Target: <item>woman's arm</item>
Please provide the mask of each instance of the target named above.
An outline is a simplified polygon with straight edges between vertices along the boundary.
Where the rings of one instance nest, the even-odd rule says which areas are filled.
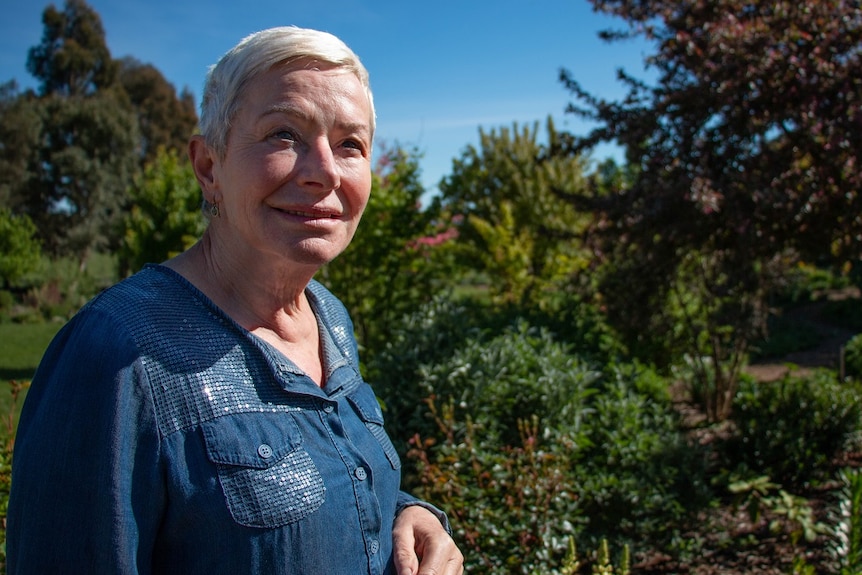
[[[152,552],[165,496],[159,470],[159,440],[151,396],[133,345],[120,327],[102,313],[86,312],[64,328],[47,351],[28,392],[19,425],[14,454],[12,487],[8,513],[7,545],[8,573],[12,575],[55,573],[149,573]]]

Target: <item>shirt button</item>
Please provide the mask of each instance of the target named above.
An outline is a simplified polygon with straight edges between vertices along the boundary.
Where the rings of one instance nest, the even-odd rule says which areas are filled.
[[[325,405],[323,409],[325,413],[331,413],[334,411],[334,407],[333,405],[328,403],[328,404]]]
[[[257,452],[262,459],[267,459],[273,456],[273,451],[271,447],[267,444],[261,444],[258,448]]]
[[[370,543],[370,548],[369,550],[372,555],[377,553],[379,550],[379,542],[376,540],[372,540]]]
[[[360,466],[355,469],[354,473],[355,477],[361,481],[363,481],[367,478],[367,474],[366,470],[362,467]]]

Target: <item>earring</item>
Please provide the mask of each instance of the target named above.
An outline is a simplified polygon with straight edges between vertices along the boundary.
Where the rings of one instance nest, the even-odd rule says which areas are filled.
[[[219,207],[217,201],[216,203],[212,203],[209,210],[212,217],[219,217],[220,213]]]

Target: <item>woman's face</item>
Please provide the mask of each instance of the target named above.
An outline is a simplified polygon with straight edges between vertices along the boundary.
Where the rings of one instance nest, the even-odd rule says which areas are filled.
[[[213,158],[211,198],[219,202],[220,216],[210,223],[211,233],[219,235],[221,249],[237,249],[240,257],[263,255],[273,261],[318,267],[330,261],[344,250],[352,238],[368,200],[371,184],[372,135],[370,105],[365,91],[355,74],[342,69],[311,70],[294,67],[275,67],[257,78],[248,87],[240,100],[239,110],[231,127],[224,159]]]

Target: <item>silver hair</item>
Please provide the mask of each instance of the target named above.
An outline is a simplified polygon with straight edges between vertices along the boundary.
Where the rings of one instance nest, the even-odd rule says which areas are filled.
[[[372,137],[375,129],[376,120],[368,73],[356,54],[342,41],[332,34],[310,29],[289,26],[271,28],[251,34],[242,40],[222,57],[208,72],[201,104],[200,127],[205,141],[222,159],[226,155],[228,138],[233,120],[237,112],[242,92],[254,78],[278,65],[288,64],[299,60],[307,60],[349,70],[359,79],[366,92],[371,112],[370,124]]]

